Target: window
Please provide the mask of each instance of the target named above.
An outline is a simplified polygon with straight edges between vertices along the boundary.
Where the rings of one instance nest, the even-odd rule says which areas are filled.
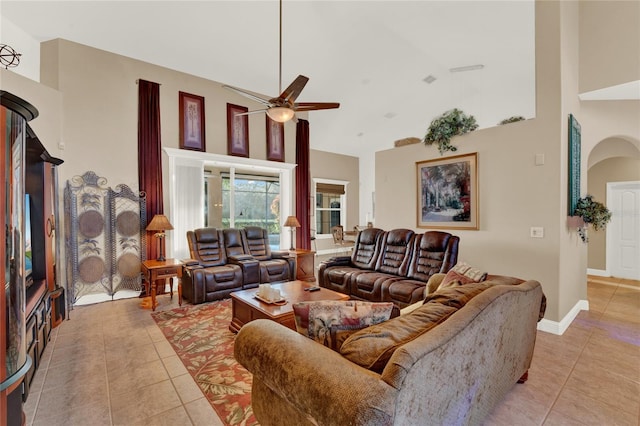
[[[221,228],[243,228],[249,226],[258,226],[268,230],[270,243],[273,249],[279,249],[280,241],[280,184],[278,176],[241,174],[219,169],[205,169],[205,226],[209,226]]]
[[[315,189],[315,222],[316,234],[322,235],[325,234],[331,234],[331,227],[340,225],[345,226],[346,218],[346,188],[347,182],[323,179],[314,179]]]

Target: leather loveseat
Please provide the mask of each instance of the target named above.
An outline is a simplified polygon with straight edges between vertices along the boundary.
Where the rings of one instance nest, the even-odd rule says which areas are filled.
[[[420,234],[408,229],[397,229],[386,231],[376,228],[368,228],[361,231],[356,240],[351,256],[337,256],[319,264],[318,279],[320,286],[349,295],[353,298],[375,302],[392,302],[402,309],[424,298],[425,287],[431,276],[436,273],[445,273],[457,263],[459,237],[446,232],[430,231]]]
[[[287,281],[295,279],[296,263],[295,257],[284,251],[272,251],[269,245],[267,229],[256,227],[247,227],[243,229],[230,229],[202,228],[186,232],[191,258],[185,261],[182,279],[183,297],[193,304],[208,302],[228,297],[231,292],[256,287],[262,283]]]

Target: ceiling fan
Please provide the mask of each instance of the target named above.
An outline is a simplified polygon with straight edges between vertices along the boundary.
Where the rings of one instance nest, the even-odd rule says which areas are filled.
[[[306,76],[300,75],[282,92],[282,0],[279,1],[279,19],[280,23],[279,30],[279,90],[281,93],[278,97],[270,98],[260,96],[242,89],[223,84],[223,87],[265,105],[266,109],[257,110],[237,115],[243,115],[264,112],[273,120],[279,122],[285,122],[293,118],[296,112],[301,111],[308,111],[339,108],[340,104],[333,102],[295,102],[295,101],[309,80]]]

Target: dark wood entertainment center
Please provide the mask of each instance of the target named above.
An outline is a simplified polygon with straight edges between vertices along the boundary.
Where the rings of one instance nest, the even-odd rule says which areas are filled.
[[[27,102],[8,92],[0,91],[0,123],[1,145],[0,160],[4,181],[0,191],[0,223],[5,235],[5,242],[0,249],[0,275],[3,279],[4,291],[0,292],[0,305],[5,313],[0,320],[0,426],[24,425],[25,421],[22,405],[29,395],[29,389],[35,373],[40,364],[43,352],[49,340],[51,329],[61,323],[65,315],[64,290],[57,285],[56,269],[59,247],[56,232],[58,220],[57,209],[57,167],[63,160],[51,157],[27,122],[39,115],[37,109]],[[26,248],[30,235],[30,251]],[[28,268],[28,253],[30,253],[30,268]]]

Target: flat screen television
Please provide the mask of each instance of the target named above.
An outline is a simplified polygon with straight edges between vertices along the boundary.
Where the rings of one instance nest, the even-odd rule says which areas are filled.
[[[24,227],[25,259],[25,281],[27,289],[33,283],[33,261],[32,257],[33,253],[32,248],[31,208],[31,200],[29,194],[26,194],[25,198],[24,221]]]

